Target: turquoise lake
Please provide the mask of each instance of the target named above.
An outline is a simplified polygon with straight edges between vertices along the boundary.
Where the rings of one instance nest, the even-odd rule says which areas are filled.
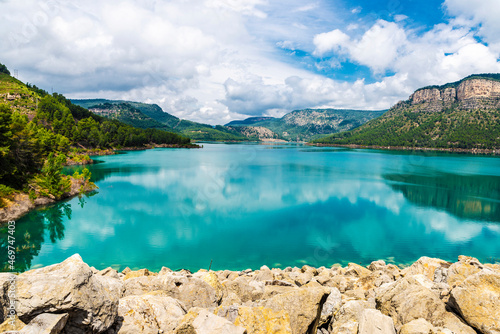
[[[354,262],[365,265],[374,260],[382,259],[394,264],[407,264],[424,255],[454,261],[462,254],[475,257],[484,262],[500,262],[500,158],[460,154],[389,151],[310,147],[302,145],[205,144],[203,149],[156,149],[95,158],[100,162],[89,167],[93,181],[100,187],[96,193],[35,211],[17,221],[16,238],[20,250],[17,255],[18,271],[57,263],[76,253],[80,254],[86,263],[100,269],[111,266],[117,269],[146,267],[154,272],[165,266],[175,270],[183,268],[192,270],[207,269],[212,261],[212,269],[257,269],[261,266],[278,267],[310,265],[317,266]]]

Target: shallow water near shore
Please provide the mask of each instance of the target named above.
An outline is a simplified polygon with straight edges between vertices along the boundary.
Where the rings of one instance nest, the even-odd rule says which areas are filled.
[[[204,149],[156,149],[95,158],[103,163],[88,166],[99,189],[95,195],[74,199],[32,212],[17,222],[15,235],[18,248],[16,268],[21,271],[60,262],[78,252],[86,263],[100,269],[111,266],[117,269],[145,267],[156,272],[164,265],[172,269],[208,269],[212,261],[212,269],[257,269],[261,266],[278,267],[310,265],[318,267],[353,262],[366,265],[374,260],[383,259],[390,263],[401,264],[411,263],[423,255],[453,261],[461,254],[476,257],[483,262],[500,262],[500,157],[448,153],[387,151],[317,147],[289,144],[204,144]],[[70,174],[79,167],[66,170]]]

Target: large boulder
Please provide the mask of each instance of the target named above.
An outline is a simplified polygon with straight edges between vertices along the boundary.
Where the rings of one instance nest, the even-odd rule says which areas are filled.
[[[472,328],[462,323],[460,319],[454,314],[447,311],[444,302],[433,292],[429,289],[434,283],[421,275],[415,276],[407,276],[395,282],[381,287],[376,291],[377,295],[376,299],[377,307],[381,312],[391,317],[398,331],[405,324],[413,320],[421,318],[426,320],[436,327],[442,327],[447,328],[457,333],[470,334],[476,333]]]
[[[187,313],[184,305],[177,300],[170,297],[150,295],[130,296],[120,299],[118,311],[120,319],[117,328],[117,333],[124,334],[147,333],[155,334],[163,332],[168,333],[172,332],[179,324],[184,315]]]
[[[260,307],[251,307],[234,305],[227,307],[220,307],[215,310],[215,314],[225,318],[236,325],[244,327],[249,333],[256,334],[291,334],[290,316],[284,310],[276,312],[268,308]]]
[[[483,269],[483,265],[476,259],[471,257],[463,256],[459,256],[459,261],[452,264],[448,270],[447,281],[448,285],[452,287],[458,286],[470,276],[477,273]]]
[[[10,331],[14,331],[16,332],[20,330],[27,325],[21,321],[17,316],[14,316],[14,319],[8,318],[1,324],[0,325],[0,333],[2,333]]]
[[[330,289],[319,287],[321,288],[296,288],[291,291],[277,295],[267,300],[262,301],[260,306],[271,309],[275,312],[279,312],[283,310],[289,314],[291,325],[292,333],[297,334],[316,334],[317,327],[320,319],[322,307],[330,293]]]
[[[435,327],[423,318],[418,318],[420,319],[412,320],[413,321],[407,323],[401,327],[399,334],[430,334],[435,332]]]
[[[426,276],[429,280],[433,281],[434,279],[435,273],[437,269],[450,267],[451,263],[437,258],[421,257],[409,267],[404,269],[401,273],[404,276],[422,275]]]
[[[391,318],[387,316],[382,314],[379,310],[369,309],[365,309],[362,314],[359,324],[359,334],[396,334],[393,322]]]
[[[496,334],[500,333],[500,274],[487,269],[485,269],[469,277],[458,286],[451,291],[450,303],[461,315],[465,321],[482,333],[489,334]]]
[[[330,293],[325,302],[322,308],[319,325],[321,326],[329,323],[334,314],[339,310],[342,304],[342,296],[340,292],[337,288],[330,288]]]
[[[185,275],[181,275],[177,273],[169,273],[169,274],[153,276],[143,276],[131,278],[124,281],[125,292],[123,296],[141,295],[147,293],[156,292],[179,300],[189,309],[192,307],[199,307],[206,308],[218,306],[219,298],[215,289],[202,279],[194,277],[189,274]]]
[[[181,322],[174,332],[176,334],[246,334],[247,332],[245,328],[235,325],[226,319],[218,316],[204,309],[198,308],[192,308],[183,318]]]
[[[358,332],[360,322],[363,314],[366,309],[374,309],[375,305],[373,305],[367,301],[363,300],[352,300],[346,302],[334,315],[330,323],[328,328],[330,333],[336,333],[357,334]]]
[[[37,316],[31,320],[29,324],[23,327],[23,329],[19,331],[19,334],[60,334],[67,321],[68,317],[68,313],[60,314],[54,314],[44,313]]]
[[[69,316],[66,327],[70,328],[73,333],[102,332],[109,328],[115,321],[117,315],[119,299],[123,288],[121,281],[114,279],[94,274],[90,267],[82,261],[80,256],[76,254],[61,263],[25,272],[18,277],[16,285],[17,306],[16,310],[19,317],[23,322],[28,323],[39,314],[46,313],[68,313]]]

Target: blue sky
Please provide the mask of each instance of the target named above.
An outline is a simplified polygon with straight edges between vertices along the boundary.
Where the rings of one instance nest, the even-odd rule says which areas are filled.
[[[183,118],[214,124],[223,124],[231,120],[260,115],[279,116],[295,109],[324,107],[362,109],[385,109],[409,96],[418,87],[455,81],[473,73],[500,72],[500,3],[496,0],[392,0],[382,1],[356,0],[119,0],[78,2],[70,0],[0,0],[0,62],[18,71],[20,79],[74,98],[97,98],[126,99],[159,104],[166,111]]]

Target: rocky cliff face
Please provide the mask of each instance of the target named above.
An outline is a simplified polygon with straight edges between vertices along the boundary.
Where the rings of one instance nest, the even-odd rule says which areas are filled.
[[[440,111],[444,108],[448,107],[453,103],[458,102],[460,107],[467,109],[474,109],[480,107],[497,107],[500,102],[500,82],[492,80],[479,79],[473,79],[465,80],[458,84],[457,87],[437,88],[436,87],[420,89],[410,96],[410,101],[412,105],[426,104],[426,107],[432,111]]]

